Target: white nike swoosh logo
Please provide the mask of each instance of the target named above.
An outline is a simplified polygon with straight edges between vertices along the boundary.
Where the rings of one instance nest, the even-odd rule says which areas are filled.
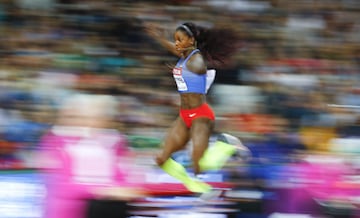
[[[189,117],[193,117],[197,114],[195,113],[191,113],[193,114],[189,114]]]

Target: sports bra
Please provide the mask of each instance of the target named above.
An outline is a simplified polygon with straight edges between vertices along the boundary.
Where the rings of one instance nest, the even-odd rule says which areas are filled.
[[[195,93],[206,94],[207,90],[206,85],[206,74],[197,74],[190,71],[186,66],[188,59],[197,52],[199,52],[199,49],[194,49],[185,59],[183,58],[179,59],[179,60],[173,70],[173,76],[175,81],[177,85],[178,92],[183,93]]]

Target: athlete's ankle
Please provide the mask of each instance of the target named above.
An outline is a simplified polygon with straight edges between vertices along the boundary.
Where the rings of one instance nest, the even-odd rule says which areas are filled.
[[[194,175],[196,176],[202,173],[201,172],[200,166],[193,166]]]
[[[162,157],[158,156],[155,158],[155,161],[158,166],[161,166],[165,163],[166,159],[165,161]]]

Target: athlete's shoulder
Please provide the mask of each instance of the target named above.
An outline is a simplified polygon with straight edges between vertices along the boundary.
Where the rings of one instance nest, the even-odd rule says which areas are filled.
[[[198,52],[196,53],[190,57],[188,61],[186,66],[190,71],[195,73],[198,74],[205,74],[207,69],[207,67],[204,59],[200,52]]]

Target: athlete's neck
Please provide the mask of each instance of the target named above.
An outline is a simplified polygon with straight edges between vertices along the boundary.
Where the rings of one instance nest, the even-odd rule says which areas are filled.
[[[192,51],[196,49],[193,45],[192,47],[183,48],[181,54],[182,57],[185,58],[189,55],[190,55]]]

